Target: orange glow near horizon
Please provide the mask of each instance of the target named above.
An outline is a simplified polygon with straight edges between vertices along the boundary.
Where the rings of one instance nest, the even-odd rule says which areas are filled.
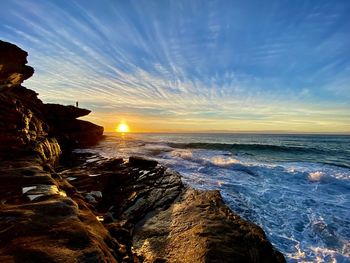
[[[130,131],[129,126],[124,122],[120,122],[122,123],[119,123],[116,129],[117,132],[122,133],[126,133]]]
[[[284,116],[284,120],[273,119],[257,121],[245,120],[230,120],[214,118],[206,118],[198,119],[194,118],[172,117],[152,116],[120,113],[116,112],[107,113],[94,112],[83,119],[104,127],[104,132],[131,133],[194,133],[219,133],[223,132],[228,133],[242,132],[263,133],[330,133],[329,127],[333,127],[332,132],[337,133],[346,134],[350,134],[350,124],[344,121],[341,125],[337,125],[337,120],[329,120],[325,121],[321,118],[317,120],[313,117],[300,122],[296,122],[291,126],[293,122],[293,117]],[[124,124],[129,128],[125,129],[124,125],[119,128],[119,124]],[[115,117],[122,114],[123,118]]]

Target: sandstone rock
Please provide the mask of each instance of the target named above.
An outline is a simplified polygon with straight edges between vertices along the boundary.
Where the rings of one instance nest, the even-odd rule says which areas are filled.
[[[102,135],[104,128],[82,121],[76,120],[77,117],[88,114],[89,110],[53,105],[45,106],[35,92],[20,86],[23,80],[31,76],[34,72],[32,68],[26,65],[27,53],[14,45],[0,41],[0,262],[117,262],[116,251],[121,248],[108,231],[96,218],[83,198],[68,181],[55,174],[52,167],[56,165],[61,154],[60,139],[64,137],[68,143],[75,144],[78,139],[80,144],[96,142]],[[60,133],[61,125],[66,122],[70,122],[70,128]]]
[[[47,103],[46,105],[45,103],[43,109],[46,114],[46,118],[49,120],[53,120],[54,122],[58,121],[75,119],[84,116],[88,115],[91,111],[90,110],[78,108],[70,105],[66,106],[58,104],[53,104]]]
[[[56,137],[57,137],[62,147],[68,151],[73,148],[90,146],[95,144],[102,139],[104,129],[102,127],[87,121],[79,120],[67,120],[63,122],[58,121],[53,125],[51,125],[52,129],[51,130],[51,134]]]
[[[34,72],[32,68],[25,65],[27,62],[27,53],[14,45],[0,40],[0,159],[2,152],[13,151],[24,151],[35,148],[38,142],[42,142],[49,138],[56,137],[63,150],[68,152],[73,147],[79,146],[81,147],[94,144],[103,137],[103,127],[85,121],[75,119],[90,113],[90,111],[85,109],[81,109],[71,106],[64,106],[56,104],[45,104],[37,97],[38,93],[20,86],[23,80],[30,77]],[[46,155],[44,159],[52,160]]]
[[[27,52],[26,52],[14,45],[10,43],[6,42],[0,40],[0,90],[3,88],[15,86],[19,85],[26,79],[27,79],[33,75],[34,71],[32,67],[25,65],[27,62]]]
[[[275,251],[267,239],[262,229],[255,225],[243,220],[238,216],[232,213],[224,203],[218,191],[199,191],[192,189],[187,189],[176,202],[166,209],[161,209],[152,216],[144,220],[134,231],[134,243],[135,251],[143,256],[146,262],[155,262],[156,260],[164,262],[269,262],[285,262],[284,258],[279,252]]]
[[[24,105],[22,101],[11,91],[9,92],[0,92],[0,150],[2,151],[11,150],[22,149],[38,139],[42,138],[48,135],[47,125],[45,123],[41,118],[34,114],[32,110]]]
[[[125,245],[126,253],[131,257],[135,252],[137,257],[145,262],[285,262],[283,255],[273,249],[261,228],[244,220],[230,211],[223,201],[219,191],[199,191],[186,187],[182,184],[180,175],[174,171],[165,168],[159,165],[146,167],[135,166],[133,162],[119,164],[115,166],[106,164],[114,162],[107,160],[105,165],[101,158],[101,161],[85,164],[76,171],[86,170],[85,174],[99,172],[98,179],[83,177],[84,172],[72,183],[79,191],[88,192],[97,187],[102,191],[103,198],[93,206],[100,213],[105,213],[104,223],[112,236],[121,244]],[[91,181],[88,185],[86,180]]]
[[[109,249],[113,248],[106,245],[105,240],[112,240],[105,228],[100,223],[96,221],[95,216],[88,211],[78,207],[77,204],[68,198],[55,199],[28,204],[8,207],[2,207],[0,214],[0,247],[0,262],[76,262],[79,257],[84,262],[117,262],[114,255]],[[98,259],[98,261],[88,261]]]

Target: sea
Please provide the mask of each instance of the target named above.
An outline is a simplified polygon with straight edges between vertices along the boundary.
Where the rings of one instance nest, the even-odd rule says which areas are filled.
[[[128,134],[107,133],[105,139],[89,151],[95,152],[105,157],[126,157],[134,155],[155,159],[166,166],[177,171],[182,175],[184,183],[198,189],[218,189],[229,207],[242,217],[262,227],[271,243],[284,254],[288,262],[350,262],[350,135],[324,135],[230,134]]]

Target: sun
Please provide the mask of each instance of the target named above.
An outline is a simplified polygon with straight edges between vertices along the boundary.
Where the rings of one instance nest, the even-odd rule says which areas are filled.
[[[120,133],[125,133],[129,132],[129,127],[126,123],[122,122],[120,123],[119,123],[118,127],[117,125],[116,131]]]

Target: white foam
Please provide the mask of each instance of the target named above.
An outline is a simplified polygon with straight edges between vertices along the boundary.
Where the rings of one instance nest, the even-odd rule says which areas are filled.
[[[210,160],[211,163],[215,165],[225,167],[235,164],[240,163],[239,160],[235,159],[236,158],[225,156],[219,155],[217,156],[213,156]]]
[[[320,180],[321,178],[325,176],[325,174],[324,173],[320,171],[315,171],[317,172],[313,172],[309,173],[308,179],[313,182],[321,181]]]
[[[330,249],[325,248],[323,247],[311,246],[309,249],[314,253],[315,257],[314,262],[321,263],[325,262],[324,258],[328,258],[327,262],[333,263],[337,263],[337,261],[336,257],[339,253],[337,251]]]
[[[190,150],[180,150],[179,149],[172,151],[171,154],[173,157],[179,157],[183,159],[188,160],[192,159],[193,155],[192,151]]]

